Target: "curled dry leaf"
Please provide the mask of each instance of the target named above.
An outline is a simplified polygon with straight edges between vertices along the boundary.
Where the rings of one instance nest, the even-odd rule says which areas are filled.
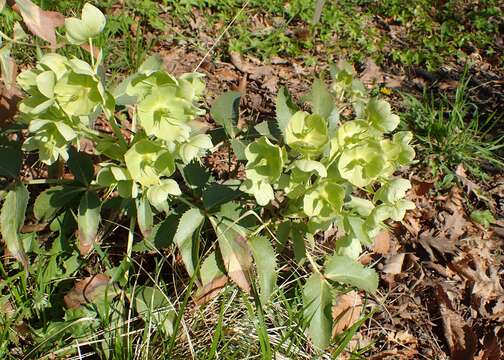
[[[246,61],[242,58],[241,54],[237,52],[231,51],[230,54],[231,62],[236,68],[244,73],[247,73],[254,76],[259,77],[264,76],[268,76],[272,74],[273,70],[272,66],[257,66]]]
[[[61,13],[43,10],[29,0],[16,0],[17,5],[13,8],[18,11],[21,15],[25,24],[32,33],[50,43],[50,48],[56,48],[56,35],[55,31],[56,27],[62,26],[64,24],[65,18]]]
[[[345,330],[349,328],[358,321],[362,312],[363,306],[362,300],[359,294],[355,291],[351,291],[347,293],[339,296],[338,296],[336,300],[335,304],[332,308],[332,314],[334,321],[332,332],[333,337],[341,333]]]
[[[458,179],[462,184],[466,190],[466,191],[469,195],[471,192],[477,195],[481,190],[479,186],[479,185],[468,179],[466,172],[462,164],[459,164],[456,169],[455,173]]]
[[[373,252],[377,253],[378,254],[385,255],[389,254],[390,249],[391,245],[390,233],[386,230],[383,230],[375,237],[373,247]]]
[[[384,75],[379,66],[377,66],[375,62],[371,59],[367,59],[365,63],[365,68],[360,77],[360,79],[364,84],[368,85],[372,85],[376,83],[382,83],[384,80]]]
[[[221,276],[214,279],[210,282],[204,285],[198,292],[196,296],[195,303],[198,305],[202,305],[208,302],[216,296],[220,291],[228,282],[228,278],[225,274]]]
[[[451,357],[452,360],[462,360],[473,359],[476,351],[477,339],[472,329],[458,313],[454,310],[446,292],[441,285],[437,285],[436,288],[440,311],[443,324],[445,338],[449,348]]]
[[[405,256],[405,253],[399,253],[388,258],[386,261],[382,271],[385,273],[393,275],[400,274],[401,272]]]
[[[110,278],[104,274],[98,274],[76,281],[74,286],[64,297],[65,305],[69,308],[77,308],[82,305],[88,303],[94,303],[105,298],[107,296],[115,296],[118,289],[110,283]]]

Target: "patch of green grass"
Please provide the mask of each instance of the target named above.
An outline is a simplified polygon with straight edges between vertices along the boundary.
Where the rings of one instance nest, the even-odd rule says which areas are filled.
[[[403,117],[408,128],[414,133],[419,146],[419,159],[430,166],[434,175],[439,173],[446,174],[454,172],[457,166],[461,164],[473,175],[484,179],[486,175],[483,166],[487,164],[504,170],[504,159],[502,153],[504,146],[504,136],[492,134],[492,130],[500,119],[494,114],[483,117],[480,113],[478,107],[469,100],[469,94],[471,90],[468,86],[469,80],[462,80],[452,100],[445,94],[424,94],[424,98],[420,100],[410,95],[404,95],[405,104],[408,110]]]

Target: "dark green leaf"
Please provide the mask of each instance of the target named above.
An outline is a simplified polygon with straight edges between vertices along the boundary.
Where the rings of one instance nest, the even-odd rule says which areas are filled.
[[[0,176],[13,177],[13,178],[18,176],[21,169],[22,161],[22,153],[20,149],[14,148],[0,148]]]
[[[239,113],[239,107],[241,96],[241,92],[231,91],[223,94],[216,99],[210,111],[211,115],[216,123],[223,126],[225,130],[229,137],[234,138],[238,131],[236,128],[236,124],[238,123]]]
[[[94,177],[94,171],[92,159],[91,160],[90,156],[82,152],[77,151],[74,147],[71,147],[69,153],[69,158],[67,162],[69,169],[75,177],[77,181],[86,186],[90,184]]]
[[[64,207],[69,207],[73,201],[77,198],[79,194],[85,190],[83,187],[61,186],[53,186],[39,194],[35,201],[33,209],[36,219],[43,222],[48,222]]]
[[[206,168],[196,161],[193,161],[188,164],[182,168],[181,172],[185,181],[189,187],[194,188],[199,188],[203,187],[207,183],[210,178],[210,174]]]
[[[206,210],[210,210],[215,208],[218,206],[233,200],[239,197],[242,193],[239,189],[239,182],[229,181],[223,184],[214,184],[208,187],[203,193],[203,204]]]

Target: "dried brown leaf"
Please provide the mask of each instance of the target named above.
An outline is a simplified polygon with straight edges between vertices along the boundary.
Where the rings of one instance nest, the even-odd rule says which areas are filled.
[[[116,290],[114,286],[110,286],[110,278],[104,274],[98,274],[76,281],[74,286],[64,297],[65,305],[69,308],[77,308],[83,304],[94,302],[105,295],[105,291],[108,289],[108,294],[113,294]]]
[[[364,84],[368,85],[372,85],[378,83],[382,83],[384,80],[384,75],[379,66],[377,66],[375,62],[371,59],[367,59],[365,63],[365,68],[363,72],[361,74],[360,79]]]
[[[477,195],[481,190],[479,186],[479,185],[468,179],[466,172],[462,164],[459,164],[456,169],[455,174],[466,190],[466,191],[469,195],[471,192],[476,194]]]
[[[437,285],[436,287],[440,310],[443,326],[445,338],[449,348],[451,357],[452,360],[464,360],[473,359],[476,351],[477,339],[472,329],[456,311],[454,311],[450,300],[441,285]]]
[[[355,291],[351,291],[347,293],[339,296],[338,296],[336,300],[335,304],[332,308],[332,314],[334,321],[333,329],[332,334],[333,337],[341,333],[350,327],[358,321],[360,317],[363,307],[362,299],[359,294]]]
[[[383,255],[388,255],[390,250],[391,244],[390,234],[387,230],[383,230],[375,237],[373,247],[373,252]]]
[[[64,24],[65,18],[61,13],[43,10],[29,0],[16,0],[17,5],[13,8],[21,14],[24,22],[30,31],[35,35],[49,42],[51,48],[56,48],[56,35],[55,31],[56,27],[62,26]]]
[[[208,302],[216,296],[225,286],[228,282],[228,277],[224,275],[216,278],[209,283],[204,285],[198,292],[196,296],[195,303],[198,305],[202,305]]]
[[[392,256],[388,258],[385,262],[385,264],[382,271],[385,273],[393,275],[400,274],[401,272],[405,256],[405,253],[401,253]]]

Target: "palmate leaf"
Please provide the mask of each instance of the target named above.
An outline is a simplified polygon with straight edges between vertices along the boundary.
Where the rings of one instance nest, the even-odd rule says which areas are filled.
[[[199,245],[199,231],[205,218],[201,211],[195,207],[186,211],[181,217],[173,241],[178,247],[187,271],[191,277],[194,273],[197,261]]]
[[[276,286],[277,276],[277,269],[276,254],[274,249],[270,242],[266,237],[260,236],[254,236],[248,241],[251,248],[256,266],[260,289],[260,299],[263,304],[267,303]]]
[[[147,324],[151,322],[155,325],[161,327],[165,333],[169,336],[173,334],[173,324],[176,318],[176,313],[172,305],[166,296],[158,288],[146,286],[141,286],[135,293],[134,301],[135,309],[139,315]]]
[[[348,257],[339,255],[334,255],[328,259],[325,265],[325,270],[324,274],[327,279],[356,287],[373,293],[378,287],[378,278],[377,274],[373,269],[365,267],[358,262]]]
[[[101,220],[100,209],[101,211],[101,204],[100,200],[95,192],[89,191],[82,196],[79,206],[77,219],[78,227],[79,250],[82,256],[88,254],[92,248],[97,236],[99,224]]]
[[[72,146],[69,151],[69,158],[67,164],[69,168],[72,173],[77,181],[86,186],[89,185],[94,178],[93,162],[89,155],[78,151]]]
[[[223,218],[219,219],[210,216],[210,221],[217,235],[217,239],[225,268],[229,276],[240,288],[248,293],[250,292],[250,283],[249,274],[252,263],[252,259],[246,237],[247,233],[246,229],[232,221]]]
[[[29,196],[29,192],[23,184],[17,183],[15,187],[7,193],[0,215],[0,229],[2,237],[10,253],[16,257],[21,262],[26,269],[28,265],[28,261],[22,241],[20,237],[20,230],[24,223],[26,208],[28,204]]]
[[[315,346],[322,349],[327,347],[330,344],[332,328],[332,315],[331,310],[333,297],[331,285],[322,277],[318,274],[314,272],[309,278],[304,286],[303,291],[304,315],[309,322],[309,326],[308,330],[312,341]]]

